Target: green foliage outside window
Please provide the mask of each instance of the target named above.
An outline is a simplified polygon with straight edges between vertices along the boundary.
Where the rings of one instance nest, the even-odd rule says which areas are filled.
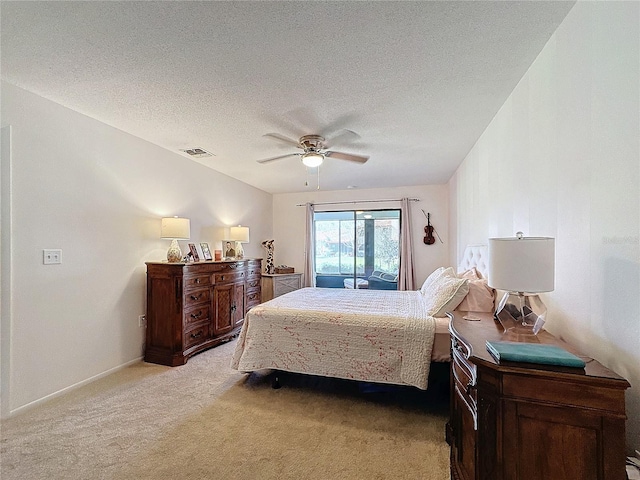
[[[374,270],[381,270],[391,273],[397,272],[399,268],[399,249],[400,220],[399,210],[382,210],[365,212],[346,211],[338,212],[319,212],[315,214],[315,266],[317,274],[353,275],[355,265],[355,274],[361,276]],[[373,239],[367,238],[367,235],[373,235]]]

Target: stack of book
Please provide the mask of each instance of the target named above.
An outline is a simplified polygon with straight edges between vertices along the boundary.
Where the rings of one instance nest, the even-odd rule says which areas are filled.
[[[557,345],[547,344],[517,342],[495,341],[487,341],[486,346],[487,350],[495,359],[499,363],[504,361],[509,362],[529,363],[583,368],[585,365],[585,361]]]

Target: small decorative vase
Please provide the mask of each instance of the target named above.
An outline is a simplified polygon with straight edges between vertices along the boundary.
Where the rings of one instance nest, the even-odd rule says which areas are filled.
[[[171,263],[176,263],[181,262],[182,258],[182,253],[177,240],[173,239],[167,253],[167,261]]]

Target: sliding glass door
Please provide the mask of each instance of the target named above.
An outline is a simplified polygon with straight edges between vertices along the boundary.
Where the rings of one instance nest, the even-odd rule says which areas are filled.
[[[316,285],[320,287],[347,288],[370,288],[397,289],[397,277],[400,261],[400,210],[386,210],[315,212],[314,218],[315,258]],[[372,275],[374,279],[370,282]]]

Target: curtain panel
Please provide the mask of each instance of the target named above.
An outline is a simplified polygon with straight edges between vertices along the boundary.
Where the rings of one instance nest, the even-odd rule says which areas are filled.
[[[411,219],[410,210],[410,202],[409,198],[401,198],[401,221],[400,244],[400,265],[398,290],[415,290],[415,278],[413,256]]]

